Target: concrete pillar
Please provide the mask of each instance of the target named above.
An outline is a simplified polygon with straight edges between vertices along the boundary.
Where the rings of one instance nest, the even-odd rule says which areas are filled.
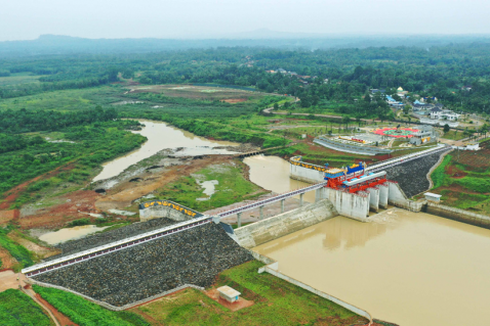
[[[372,187],[374,188],[369,188],[365,190],[370,193],[370,209],[375,212],[378,212],[379,210],[379,199],[380,191],[378,187]]]
[[[315,190],[315,202],[317,202],[323,199],[323,192],[322,194],[323,188],[320,188]]]
[[[264,215],[263,210],[264,206],[260,206],[260,220],[264,219]]]
[[[302,208],[304,201],[303,196],[304,198],[304,193],[301,193],[300,196],[300,205]]]
[[[281,213],[284,213],[285,209],[285,199],[281,200]]]
[[[237,223],[239,229],[241,226],[241,219],[242,213],[238,213],[237,216]]]
[[[378,186],[378,187],[380,191],[379,194],[379,207],[386,209],[388,208],[389,186],[386,183],[384,184]]]

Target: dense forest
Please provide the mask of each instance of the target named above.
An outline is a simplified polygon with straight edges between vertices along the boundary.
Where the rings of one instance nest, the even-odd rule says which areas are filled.
[[[490,43],[452,44],[427,48],[415,47],[373,47],[361,49],[287,50],[258,47],[230,47],[168,51],[151,53],[113,54],[42,55],[29,57],[0,57],[0,75],[5,76],[23,74],[39,76],[35,83],[30,83],[0,86],[0,98],[12,98],[58,90],[88,88],[120,81],[129,80],[143,84],[188,83],[207,83],[246,86],[271,93],[288,94],[299,97],[303,107],[320,106],[333,102],[343,104],[348,113],[356,116],[369,117],[387,114],[386,109],[379,105],[360,107],[353,102],[362,98],[369,89],[386,89],[387,94],[394,93],[397,86],[421,96],[436,97],[445,105],[459,111],[486,113],[490,112]],[[268,73],[281,68],[292,73]]]
[[[415,46],[345,48],[291,49],[260,46],[210,47],[167,49],[163,51],[102,51],[96,54],[92,51],[16,56],[0,54],[0,154],[4,168],[0,176],[0,191],[5,191],[26,180],[70,162],[77,162],[82,170],[91,168],[110,158],[139,146],[144,139],[125,130],[134,128],[137,123],[117,118],[146,118],[166,121],[199,135],[242,142],[250,142],[267,148],[285,143],[282,137],[255,130],[247,123],[231,126],[230,119],[249,119],[266,107],[280,102],[284,109],[305,108],[310,112],[329,110],[350,119],[373,118],[390,119],[394,116],[382,93],[371,94],[370,89],[384,89],[384,94],[395,94],[398,87],[423,97],[435,97],[447,107],[457,111],[490,114],[490,43],[484,40],[477,42],[461,42]],[[129,92],[126,87],[161,84],[191,84],[224,85],[263,92],[258,97],[251,96],[247,102],[232,104],[217,100],[171,97],[162,92]],[[130,106],[116,106],[111,104],[129,100],[141,104]],[[277,96],[285,94],[298,98],[297,104]],[[54,131],[64,142],[48,141]]]

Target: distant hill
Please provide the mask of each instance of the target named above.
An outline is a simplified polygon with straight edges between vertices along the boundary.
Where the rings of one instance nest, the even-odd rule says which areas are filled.
[[[296,49],[301,48],[306,50],[336,48],[351,48],[411,46],[426,47],[456,43],[490,42],[490,36],[350,36],[279,32],[266,29],[259,29],[254,31],[225,35],[218,39],[162,39],[150,38],[128,39],[89,39],[58,35],[42,35],[37,40],[19,41],[10,41],[0,42],[0,57],[63,54],[76,54],[85,53],[92,54],[105,53],[139,53],[189,49],[195,48],[233,47],[238,46],[283,48]]]

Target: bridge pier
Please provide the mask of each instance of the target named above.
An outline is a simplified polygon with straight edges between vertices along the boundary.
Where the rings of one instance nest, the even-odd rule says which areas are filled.
[[[300,196],[300,207],[302,207],[304,203],[304,193],[301,193]]]
[[[241,226],[241,219],[242,213],[237,213],[237,225],[239,229]]]
[[[263,212],[264,206],[260,206],[260,220],[263,220],[264,218],[264,213]]]
[[[322,194],[322,188],[318,188],[320,189],[316,189],[315,192],[315,203],[323,199]]]
[[[285,199],[282,199],[281,202],[281,213],[284,213],[285,209]]]

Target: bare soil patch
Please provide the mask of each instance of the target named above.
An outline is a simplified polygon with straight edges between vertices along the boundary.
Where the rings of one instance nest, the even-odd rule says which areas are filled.
[[[13,210],[4,210],[0,211],[0,225],[5,224],[6,224],[12,220],[16,219],[17,218],[21,215],[20,214],[19,210],[15,209]]]
[[[128,91],[129,94],[138,93],[154,93],[159,94],[163,93],[165,96],[172,97],[178,97],[201,100],[218,100],[230,103],[238,103],[246,101],[250,99],[262,97],[263,93],[238,89],[221,87],[199,86],[180,84],[178,85],[160,85],[133,87]]]
[[[186,165],[173,166],[168,168],[159,175],[150,174],[140,175],[141,181],[137,183],[131,182],[126,182],[119,185],[105,196],[96,201],[95,206],[97,210],[103,211],[107,211],[110,209],[122,209],[131,205],[133,201],[144,196],[165,185],[176,180],[182,176],[188,176],[193,173],[194,173],[210,164],[216,164],[229,161],[230,158],[225,156],[205,156],[200,159],[194,159]]]
[[[485,148],[478,151],[460,151],[453,154],[454,160],[458,163],[463,164],[468,171],[475,171],[482,170],[490,168],[490,149]]]
[[[2,247],[0,247],[0,259],[2,262],[1,270],[5,270],[13,268],[14,265],[18,263],[18,262],[7,250]]]
[[[221,100],[222,102],[231,103],[231,104],[243,102],[247,101],[247,99],[224,99],[226,100]]]
[[[22,229],[41,228],[58,228],[63,226],[68,222],[77,219],[89,217],[83,212],[96,213],[100,212],[96,209],[95,204],[96,200],[103,196],[94,191],[86,190],[80,190],[61,196],[63,203],[61,204],[39,209],[31,213],[22,214],[16,222]]]
[[[459,179],[464,177],[469,173],[467,173],[460,169],[452,165],[448,165],[450,166],[446,167],[446,173],[451,176],[451,178],[455,179]],[[489,158],[490,160],[490,157]]]

